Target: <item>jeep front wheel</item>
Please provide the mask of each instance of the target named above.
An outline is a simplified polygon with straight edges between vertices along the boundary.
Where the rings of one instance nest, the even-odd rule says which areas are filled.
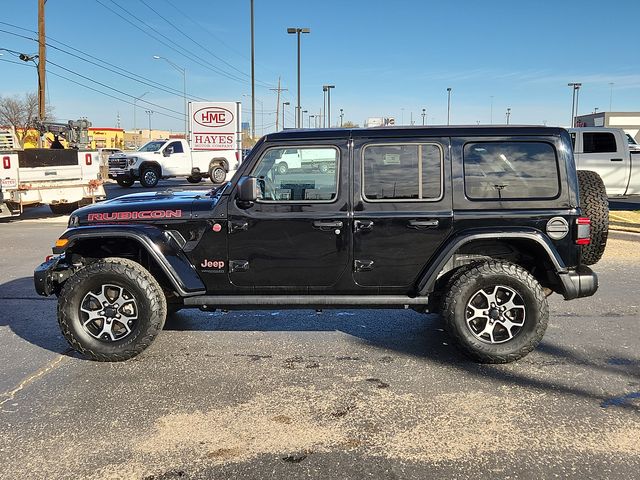
[[[106,258],[97,261],[82,269],[69,278],[61,290],[58,302],[58,321],[63,334],[71,346],[79,352],[97,361],[122,361],[136,356],[149,346],[163,326],[167,315],[167,307],[164,293],[155,278],[139,264],[131,260],[119,258]]]
[[[152,188],[154,187],[159,183],[160,175],[156,167],[146,167],[141,170],[140,176],[140,183],[143,187],[148,188]]]
[[[531,274],[520,266],[506,262],[491,261],[477,264],[466,270],[452,282],[443,302],[442,314],[449,334],[463,351],[475,360],[485,363],[508,363],[522,358],[534,349],[543,337],[548,321],[548,303],[541,286]]]

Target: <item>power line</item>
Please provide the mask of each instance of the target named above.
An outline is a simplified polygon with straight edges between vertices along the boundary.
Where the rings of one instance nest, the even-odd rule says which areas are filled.
[[[127,104],[135,106],[134,103],[103,91],[96,89],[92,87],[76,81],[65,76],[51,71],[49,69],[48,74],[61,78],[70,82],[106,96],[117,100]],[[14,64],[29,67],[36,68],[35,65],[4,59],[0,59],[0,61]],[[162,112],[155,112],[160,115],[177,120],[181,121],[184,119]],[[131,95],[125,94],[129,96]]]
[[[123,7],[114,0],[109,0],[110,2],[128,15],[147,27],[150,31],[146,30],[128,18],[109,8],[100,0],[94,0],[99,4],[128,23],[181,56],[189,59],[197,64],[229,79],[243,83],[248,83],[248,80],[222,69],[207,61],[195,57],[191,52],[180,45],[172,39],[156,29],[130,11]],[[155,32],[154,36],[151,32]]]
[[[96,62],[80,56],[47,42],[46,45],[51,48],[62,52],[68,55],[93,65],[137,82],[165,92],[174,95],[182,97],[185,93],[174,88],[152,80],[148,80],[143,76],[130,71],[89,54],[53,38],[48,36],[49,39],[85,56],[96,60]],[[20,37],[21,38],[37,42],[37,39],[26,36],[5,30],[0,29],[0,32]],[[18,29],[33,33],[38,33],[27,29],[0,21],[0,23]],[[186,95],[191,99],[204,101],[208,100],[207,99],[191,94]],[[102,62],[103,64],[97,62]]]

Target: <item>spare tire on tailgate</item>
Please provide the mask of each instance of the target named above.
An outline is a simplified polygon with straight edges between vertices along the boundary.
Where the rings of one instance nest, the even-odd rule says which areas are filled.
[[[601,258],[605,249],[608,235],[609,219],[609,206],[605,186],[602,179],[595,171],[577,170],[579,188],[580,204],[583,214],[591,219],[591,243],[582,247],[582,263],[588,265],[592,265],[598,262]]]

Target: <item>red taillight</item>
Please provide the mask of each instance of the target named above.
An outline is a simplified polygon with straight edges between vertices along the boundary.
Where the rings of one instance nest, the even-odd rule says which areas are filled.
[[[586,217],[579,217],[576,222],[577,224],[577,228],[576,245],[590,245],[590,235],[591,225],[590,218]]]
[[[11,167],[11,160],[9,156],[4,156],[3,159],[3,168],[6,169],[10,169]]]
[[[92,155],[90,153],[86,153],[88,154],[85,154],[85,161],[87,166],[93,165],[92,164]]]
[[[239,163],[240,157],[240,152],[236,150],[235,155],[237,163],[238,161]]]

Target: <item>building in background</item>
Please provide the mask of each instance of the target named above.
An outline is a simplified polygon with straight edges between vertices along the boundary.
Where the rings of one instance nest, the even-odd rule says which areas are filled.
[[[600,127],[621,128],[638,142],[640,142],[640,112],[598,112],[592,114],[576,116],[576,127]]]
[[[129,150],[134,150],[151,140],[156,139],[185,139],[184,133],[152,129],[151,131],[148,129],[138,129],[136,130],[126,130],[123,132],[124,144],[124,149]]]
[[[111,128],[107,127],[103,128],[95,127],[89,127],[88,132],[89,148],[94,149],[103,148],[124,149],[124,130],[120,128]]]

